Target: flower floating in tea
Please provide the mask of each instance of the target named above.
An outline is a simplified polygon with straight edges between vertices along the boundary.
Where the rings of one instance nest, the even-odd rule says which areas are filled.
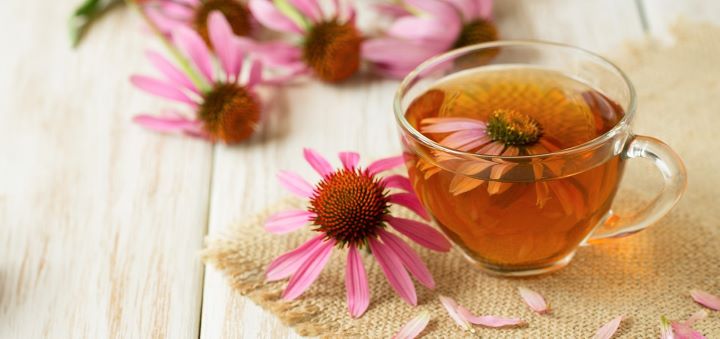
[[[435,229],[423,222],[392,216],[389,207],[394,204],[406,207],[425,219],[429,217],[412,190],[408,178],[398,175],[380,176],[380,173],[403,165],[402,156],[375,161],[366,168],[358,167],[359,154],[350,152],[339,153],[343,168],[333,169],[329,162],[313,150],[305,149],[304,154],[306,160],[323,178],[314,186],[292,172],[282,172],[278,175],[281,184],[291,192],[310,201],[306,210],[294,210],[277,213],[268,219],[265,226],[267,231],[280,234],[297,230],[309,224],[313,231],[320,233],[296,249],[277,258],[269,266],[266,273],[267,280],[272,281],[291,278],[283,294],[284,299],[293,300],[302,294],[317,278],[328,261],[333,248],[347,249],[346,284],[348,309],[352,317],[360,317],[368,307],[370,298],[368,284],[360,249],[369,248],[391,286],[403,300],[412,305],[417,303],[416,291],[408,271],[424,286],[434,289],[435,283],[431,274],[419,256],[399,237],[388,230],[388,225],[420,245],[435,251],[447,252],[451,246],[447,239]],[[401,191],[393,193],[390,189]]]
[[[402,78],[422,62],[433,56],[452,49],[479,43],[498,40],[498,32],[492,21],[492,0],[406,0],[397,5],[383,5],[382,10],[397,18],[387,32],[387,36],[371,39],[363,45],[363,57],[373,63],[377,71],[389,77]]]
[[[212,12],[220,12],[227,20],[234,34],[240,36],[247,36],[252,32],[253,20],[251,13],[245,4],[239,0],[150,0],[142,2],[144,9],[150,18],[159,29],[164,33],[168,35],[180,26],[188,26],[196,30],[207,44],[211,47],[211,41],[208,31],[209,17]]]
[[[331,15],[326,15],[317,0],[277,0],[273,1],[265,0],[251,0],[249,4],[252,11],[259,22],[268,28],[278,31],[302,36],[302,42],[298,45],[294,46],[297,51],[287,60],[288,64],[296,64],[301,62],[321,80],[329,82],[338,82],[346,79],[356,73],[360,65],[360,51],[362,40],[361,36],[355,25],[355,10],[345,1],[334,1]]]
[[[247,63],[245,57],[246,51],[239,45],[233,43],[234,36],[230,25],[220,12],[212,12],[209,17],[209,37],[222,70],[221,75],[215,74],[213,56],[198,33],[186,27],[179,27],[173,35],[176,45],[186,54],[181,57],[180,69],[163,57],[154,53],[148,53],[149,59],[165,77],[161,80],[144,76],[134,76],[130,79],[134,85],[152,94],[181,103],[194,111],[194,117],[188,117],[177,111],[171,110],[164,116],[139,115],[133,120],[147,128],[163,132],[179,132],[189,135],[232,144],[247,139],[256,129],[261,114],[261,103],[254,91],[254,86],[262,82],[263,66],[257,61]],[[191,60],[191,64],[185,57]]]

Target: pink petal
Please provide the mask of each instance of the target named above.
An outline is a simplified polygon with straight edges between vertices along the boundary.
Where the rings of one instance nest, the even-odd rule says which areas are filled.
[[[477,0],[478,2],[477,7],[478,5],[478,10],[477,14],[479,18],[485,19],[487,20],[492,19],[493,1],[494,0]]]
[[[417,17],[410,16],[400,18],[395,21],[387,32],[388,35],[397,38],[422,42],[430,42],[434,41],[439,43],[446,44],[457,36],[458,29],[449,29],[443,22],[432,17]],[[460,27],[456,25],[455,27]]]
[[[403,6],[398,4],[392,3],[378,3],[374,4],[374,8],[378,13],[389,16],[393,17],[397,17],[406,16],[412,14]]]
[[[509,318],[494,316],[476,316],[463,306],[458,305],[457,310],[461,317],[463,317],[467,321],[471,323],[487,327],[497,328],[509,326],[516,326],[526,324],[522,319],[514,318]]]
[[[362,46],[362,54],[364,58],[372,62],[380,63],[400,67],[400,66],[413,68],[429,58],[438,54],[446,50],[448,46],[432,43],[423,43],[415,42],[394,38],[377,38],[365,41]]]
[[[199,90],[197,88],[187,76],[187,75],[176,67],[165,58],[159,54],[151,51],[146,54],[151,63],[166,77],[166,79],[194,92],[199,94]]]
[[[673,330],[670,322],[665,316],[661,316],[661,327],[660,325],[661,333],[660,338],[663,339],[675,339],[674,336]]]
[[[369,238],[368,242],[372,252],[381,268],[388,282],[400,297],[409,304],[415,306],[417,303],[417,298],[414,286],[409,275],[403,266],[402,262],[391,249],[387,248],[384,244],[378,241],[374,238]]]
[[[478,16],[478,11],[477,0],[446,0],[451,4],[456,7],[459,13],[463,15],[464,21],[467,22],[471,21]]]
[[[263,81],[263,67],[262,63],[258,60],[252,60],[249,68],[250,68],[247,82],[246,84],[249,88],[259,84]]]
[[[314,22],[321,21],[322,17],[322,13],[318,4],[316,0],[290,0],[290,3],[295,7],[303,14],[308,17]]]
[[[321,155],[312,149],[308,148],[304,148],[303,153],[304,157],[309,164],[323,177],[330,175],[334,171],[332,167],[328,161]]]
[[[310,287],[320,274],[330,258],[332,250],[335,244],[335,240],[328,240],[321,243],[311,254],[292,276],[282,296],[286,300],[293,300],[300,296],[305,290]]]
[[[350,315],[355,318],[359,317],[368,309],[370,295],[367,278],[360,254],[356,246],[351,244],[348,250],[345,279],[346,289],[347,304]]]
[[[164,1],[160,4],[160,8],[162,8],[162,12],[168,16],[176,19],[186,21],[191,20],[194,14],[193,9],[185,4],[178,3],[169,1]]]
[[[396,335],[391,338],[395,339],[413,339],[417,337],[425,328],[431,319],[430,314],[426,311],[422,311],[420,314],[409,321],[404,325]]]
[[[345,169],[352,169],[356,168],[359,162],[360,157],[359,153],[355,152],[339,152],[339,157]]]
[[[598,330],[593,338],[594,339],[610,339],[615,333],[618,329],[623,319],[623,316],[618,316],[609,322],[604,325],[600,328]]]
[[[162,12],[156,8],[151,7],[144,10],[148,17],[152,22],[160,30],[162,34],[169,35],[173,31],[184,24],[183,22],[174,18],[169,17]]]
[[[187,27],[181,25],[173,34],[174,41],[182,51],[192,60],[196,67],[203,75],[208,82],[213,83],[214,80],[211,57],[207,46],[198,33]]]
[[[389,249],[393,251],[402,262],[409,272],[423,285],[431,289],[435,288],[435,283],[431,274],[422,260],[415,251],[414,251],[402,240],[398,237],[384,230],[380,229],[379,234],[380,238]]]
[[[704,291],[698,290],[691,290],[690,293],[694,301],[708,308],[715,310],[720,311],[720,297],[711,294]]]
[[[486,135],[484,131],[478,130],[465,130],[453,133],[441,140],[440,144],[446,147],[460,150],[461,149],[473,149],[493,141],[490,137]]]
[[[450,4],[444,1],[411,0],[405,0],[406,3],[412,6],[422,10],[444,22],[447,25],[448,29],[459,30],[461,23],[461,18],[456,8]],[[467,0],[471,2],[476,0]]]
[[[368,166],[368,170],[370,174],[374,175],[384,171],[390,170],[400,166],[404,165],[404,160],[403,156],[394,156],[396,157],[391,157],[378,160],[372,163]]]
[[[224,15],[218,11],[213,11],[208,18],[208,32],[212,45],[225,72],[229,78],[238,74],[238,59],[242,59],[242,55],[237,53],[233,47],[233,38],[234,34],[230,25]]]
[[[396,193],[388,196],[388,202],[396,204],[406,207],[420,216],[424,219],[429,221],[431,218],[429,214],[422,205],[415,194],[416,193]]]
[[[486,126],[482,121],[466,118],[429,118],[423,120],[421,130],[424,133],[445,133],[466,130],[478,130],[478,137],[486,134],[484,133]]]
[[[414,192],[412,185],[410,181],[407,177],[400,175],[390,175],[392,176],[384,177],[382,180],[383,185],[387,188],[395,188],[404,190],[410,192]]]
[[[465,330],[469,330],[471,327],[465,318],[460,314],[458,309],[459,305],[452,299],[448,297],[440,295],[439,298],[442,304],[450,316],[455,322],[460,327]]]
[[[308,224],[316,215],[314,213],[304,210],[292,210],[276,213],[269,217],[265,224],[265,230],[268,232],[278,234],[285,234],[296,230]]]
[[[424,223],[409,219],[390,216],[385,216],[385,220],[396,230],[422,246],[435,251],[445,252],[449,251],[452,245],[439,231]]]
[[[172,85],[159,80],[148,77],[135,75],[137,76],[132,76],[130,80],[133,85],[151,94],[169,99],[188,104],[194,107],[197,104],[179,89]]]
[[[271,262],[266,271],[266,281],[275,281],[283,279],[293,275],[312,253],[321,245],[325,235],[321,234],[311,239],[295,249],[282,255]]]
[[[687,324],[692,326],[696,322],[703,319],[707,318],[708,314],[705,310],[699,310],[691,315],[685,322]]]
[[[312,197],[314,189],[312,185],[311,185],[301,177],[295,173],[288,171],[280,171],[277,176],[278,179],[281,185],[291,192],[299,196],[299,197],[308,198]]]
[[[263,25],[273,30],[284,32],[297,33],[302,34],[303,30],[287,17],[278,10],[270,1],[264,0],[250,0],[248,5],[254,17]]]
[[[160,132],[173,132],[184,131],[194,129],[197,125],[201,125],[202,123],[198,121],[180,117],[159,117],[148,115],[139,115],[133,118],[134,122],[146,128]]]
[[[532,290],[523,287],[519,287],[518,290],[520,295],[527,305],[534,311],[538,313],[546,313],[549,309],[547,304],[545,300],[542,295]]]
[[[285,67],[299,63],[304,64],[302,60],[302,51],[300,47],[284,42],[275,41],[273,42],[258,42],[246,37],[236,37],[235,39],[236,43],[242,51],[249,53],[255,56],[266,64],[276,66]]]
[[[680,322],[671,322],[671,326],[673,334],[672,339],[707,339],[702,333],[694,329],[686,323]]]

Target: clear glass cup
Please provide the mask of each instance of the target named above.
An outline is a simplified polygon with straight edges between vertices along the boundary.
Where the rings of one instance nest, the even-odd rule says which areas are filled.
[[[401,135],[409,176],[421,200],[442,230],[462,251],[474,266],[493,274],[515,276],[542,274],[561,268],[568,264],[579,246],[594,240],[621,237],[640,231],[662,218],[678,201],[686,186],[686,172],[681,159],[664,143],[651,137],[634,135],[630,126],[636,111],[636,95],[630,80],[619,68],[600,56],[579,48],[560,44],[534,41],[498,41],[466,47],[427,60],[403,80],[395,96],[394,109]],[[557,71],[584,83],[621,106],[625,115],[607,132],[580,145],[540,155],[502,156],[464,152],[445,147],[422,134],[406,118],[407,109],[412,102],[440,80],[459,72],[498,65],[527,66]],[[611,207],[622,176],[625,162],[634,158],[647,158],[654,163],[664,178],[664,186],[658,196],[643,209],[632,215],[612,215]],[[513,209],[513,201],[501,194],[487,194],[482,190],[468,194],[453,194],[443,184],[454,181],[471,182],[470,188],[485,185],[490,190],[500,191],[512,187],[517,192],[536,192],[538,204]],[[523,227],[503,227],[520,223]],[[553,198],[558,201],[552,211]],[[541,205],[541,192],[546,195]]]

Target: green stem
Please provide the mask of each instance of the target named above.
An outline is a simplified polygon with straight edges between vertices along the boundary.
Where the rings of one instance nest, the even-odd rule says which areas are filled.
[[[129,7],[133,8],[143,19],[153,32],[161,41],[167,50],[170,52],[181,68],[188,76],[191,82],[202,92],[206,92],[211,89],[211,85],[201,77],[199,73],[193,68],[187,58],[185,58],[175,45],[171,43],[167,37],[149,17],[145,11],[140,6],[137,2],[137,0],[125,0]]]

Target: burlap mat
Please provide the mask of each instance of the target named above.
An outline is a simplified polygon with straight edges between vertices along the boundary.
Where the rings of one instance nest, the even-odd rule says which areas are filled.
[[[720,80],[720,29],[696,24],[681,24],[676,29],[677,43],[671,47],[664,47],[652,42],[634,43],[617,62],[629,73],[639,92],[640,111],[635,130],[663,139],[679,152],[686,162],[690,179],[688,193],[674,211],[651,229],[631,237],[580,249],[571,266],[551,275],[525,279],[497,278],[472,270],[456,249],[444,256],[418,249],[436,279],[438,288],[432,291],[417,284],[419,304],[415,309],[402,302],[392,291],[373,258],[364,258],[371,289],[371,306],[362,318],[353,321],[346,314],[344,281],[344,251],[337,251],[315,284],[295,302],[286,302],[279,298],[286,282],[264,283],[263,273],[267,264],[280,254],[294,248],[309,238],[309,233],[299,232],[286,236],[266,235],[261,225],[270,213],[300,203],[292,200],[281,203],[210,239],[204,254],[206,261],[225,273],[234,288],[271,312],[302,335],[388,338],[421,310],[429,310],[433,319],[424,333],[425,338],[457,338],[467,336],[450,319],[437,301],[437,294],[447,294],[477,313],[521,317],[529,323],[527,327],[515,329],[477,329],[480,337],[515,338],[590,338],[597,328],[618,314],[627,316],[617,337],[625,338],[658,338],[660,314],[673,319],[683,319],[701,307],[691,301],[687,290],[697,288],[720,294],[720,193]],[[624,201],[632,201],[657,187],[659,175],[649,176],[650,167],[633,165],[625,181]],[[542,316],[531,313],[515,292],[518,286],[525,286],[543,293],[554,309],[551,315]],[[720,314],[712,311],[710,317],[695,326],[710,338],[720,338]]]

